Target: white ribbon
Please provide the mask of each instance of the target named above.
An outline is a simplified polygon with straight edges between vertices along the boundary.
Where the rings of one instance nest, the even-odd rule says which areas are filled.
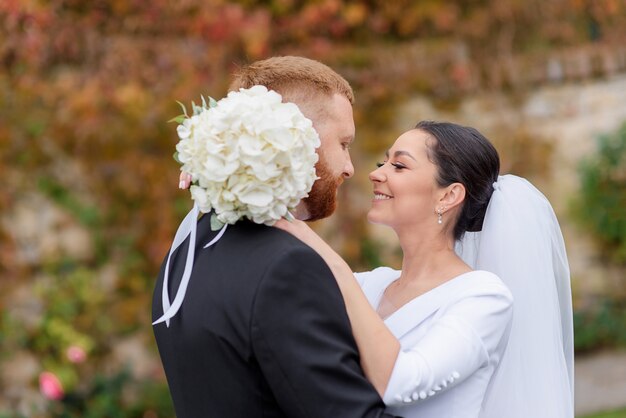
[[[200,212],[196,203],[191,210],[182,221],[177,231],[171,248],[168,256],[165,268],[162,293],[162,304],[164,313],[160,318],[153,322],[153,326],[164,321],[169,328],[169,321],[178,311],[182,305],[191,275],[194,259],[197,224],[198,213]],[[175,250],[183,243],[188,236],[190,237],[184,272],[177,292],[173,302],[170,304],[168,288],[170,259]],[[217,242],[223,235],[228,224],[225,224],[213,240],[212,240],[202,248],[208,248]]]

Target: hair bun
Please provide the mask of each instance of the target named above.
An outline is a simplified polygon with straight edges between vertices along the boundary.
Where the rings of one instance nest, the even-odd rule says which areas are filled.
[[[488,139],[475,129],[447,122],[421,121],[415,128],[430,134],[435,140],[429,147],[429,157],[437,167],[436,180],[439,186],[446,187],[454,183],[461,183],[466,189],[465,199],[453,231],[454,239],[460,240],[465,232],[481,232],[488,204],[497,182],[500,166],[498,153]]]

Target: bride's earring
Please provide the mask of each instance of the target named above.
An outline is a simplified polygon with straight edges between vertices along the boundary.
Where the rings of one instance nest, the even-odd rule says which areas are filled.
[[[443,222],[442,216],[444,212],[446,209],[445,205],[444,207],[440,208],[439,207],[436,211],[437,217],[437,223],[441,225]]]

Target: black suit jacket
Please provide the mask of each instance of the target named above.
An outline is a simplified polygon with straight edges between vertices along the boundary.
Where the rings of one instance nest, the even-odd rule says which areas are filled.
[[[168,327],[162,322],[153,328],[178,418],[257,418],[281,417],[334,418],[391,417],[384,413],[384,405],[373,387],[364,377],[359,364],[359,357],[343,301],[333,275],[321,257],[310,248],[284,231],[243,221],[229,227],[223,237],[212,247],[202,248],[216,233],[210,230],[209,216],[203,216],[198,223],[194,268],[183,305]],[[172,301],[180,283],[189,239],[172,255],[169,295]],[[164,266],[162,267],[154,292],[152,315],[154,321],[163,314],[161,298]]]

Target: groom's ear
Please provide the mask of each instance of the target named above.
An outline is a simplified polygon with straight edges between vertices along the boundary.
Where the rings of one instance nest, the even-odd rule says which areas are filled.
[[[462,204],[465,200],[466,190],[464,186],[460,183],[454,183],[444,188],[444,193],[440,200],[440,205],[446,208],[446,211],[454,208]]]

